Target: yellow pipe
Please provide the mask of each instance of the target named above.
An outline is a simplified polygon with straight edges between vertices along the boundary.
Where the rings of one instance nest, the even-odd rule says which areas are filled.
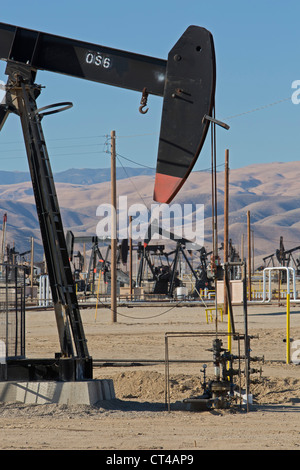
[[[227,311],[228,315],[228,349],[230,353],[231,351],[231,345],[232,347],[231,342],[232,339],[231,334],[232,330],[231,329],[231,321],[229,307],[228,308],[228,313]]]
[[[290,294],[287,294],[287,302],[286,321],[286,363],[289,364],[290,362]]]

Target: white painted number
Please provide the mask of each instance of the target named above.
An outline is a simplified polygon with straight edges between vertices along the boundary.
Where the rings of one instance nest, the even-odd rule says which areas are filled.
[[[88,52],[86,55],[86,63],[96,65],[98,68],[99,66],[107,69],[111,67],[111,59],[108,57],[104,57],[101,53],[97,52],[97,53],[92,52]]]
[[[111,64],[110,58],[105,58],[103,62],[103,67],[105,68],[109,68],[110,66],[110,62]]]

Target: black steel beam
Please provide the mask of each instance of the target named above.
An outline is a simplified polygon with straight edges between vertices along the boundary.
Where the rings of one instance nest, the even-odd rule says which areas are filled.
[[[27,65],[36,70],[44,70],[68,75],[88,80],[142,92],[146,86],[148,93],[156,95],[163,96],[167,61],[160,59],[141,55],[90,43],[6,24],[0,22],[0,59]]]
[[[169,53],[167,61],[160,59],[128,52],[6,24],[0,22],[0,59],[13,62],[22,66],[26,65],[32,69],[33,73],[39,70],[45,70],[142,92],[141,113],[146,105],[148,93],[164,97],[157,161],[156,176],[153,198],[157,202],[169,203],[176,195],[186,180],[193,168],[202,149],[207,134],[214,108],[215,84],[216,78],[214,45],[211,33],[205,29],[197,26],[190,26],[179,39]],[[8,114],[2,111],[0,118],[0,130]]]

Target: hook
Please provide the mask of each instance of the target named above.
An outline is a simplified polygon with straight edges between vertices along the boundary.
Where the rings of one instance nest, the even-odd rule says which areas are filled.
[[[148,112],[148,108],[146,109],[144,109],[147,104],[147,100],[148,96],[147,88],[144,88],[142,94],[141,103],[140,101],[141,106],[139,108],[139,112],[142,114],[146,114]]]
[[[148,112],[148,108],[144,110],[143,108],[147,105],[144,105],[139,107],[139,112],[142,114],[146,114]]]

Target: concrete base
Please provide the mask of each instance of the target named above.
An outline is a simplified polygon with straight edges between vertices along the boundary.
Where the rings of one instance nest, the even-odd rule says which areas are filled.
[[[48,381],[16,382],[6,381],[0,382],[0,401],[5,402],[19,402],[27,404],[49,404],[53,403],[70,405],[79,404],[92,405],[100,401],[114,399],[115,395],[113,381],[109,379],[92,380],[68,382]]]

